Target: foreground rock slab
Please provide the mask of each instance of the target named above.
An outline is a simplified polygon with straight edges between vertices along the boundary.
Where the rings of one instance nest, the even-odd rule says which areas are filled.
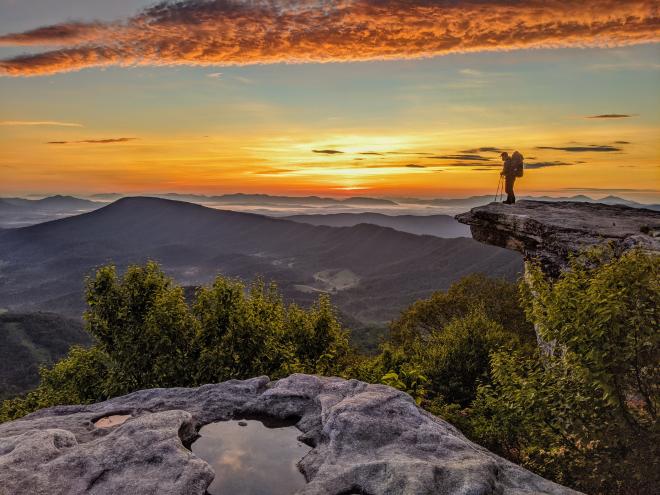
[[[596,245],[608,242],[619,252],[638,246],[649,251],[660,252],[660,212],[624,206],[576,202],[557,202],[521,201],[513,205],[494,203],[476,208],[455,217],[459,222],[470,225],[473,238],[484,243],[519,251],[529,259],[537,259],[548,274],[555,276],[566,266],[570,254],[575,253]]]
[[[410,396],[393,388],[356,381],[296,374],[273,383],[266,377],[207,385],[193,389],[180,388],[144,390],[96,404],[84,406],[60,406],[39,411],[22,419],[0,425],[0,494],[160,494],[203,494],[215,475],[207,463],[194,455],[188,448],[203,425],[220,420],[267,417],[281,419],[297,418],[302,440],[314,447],[298,464],[309,483],[299,495],[410,495],[425,494],[486,495],[573,494],[577,493],[540,477],[503,459],[468,440],[450,424],[418,408]],[[94,423],[106,416],[129,416],[124,423],[110,428],[97,428]]]

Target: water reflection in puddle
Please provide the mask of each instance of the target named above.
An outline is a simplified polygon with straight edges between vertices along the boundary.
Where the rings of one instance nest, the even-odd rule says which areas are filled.
[[[304,477],[297,467],[297,462],[311,449],[297,440],[300,431],[289,424],[267,422],[268,426],[257,420],[216,422],[202,427],[198,433],[202,436],[192,444],[192,451],[210,464],[215,473],[215,479],[208,488],[208,493],[212,495],[290,495],[304,486],[306,482]]]

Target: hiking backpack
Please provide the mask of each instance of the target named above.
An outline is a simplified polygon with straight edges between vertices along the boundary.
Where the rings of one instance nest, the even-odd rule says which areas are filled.
[[[523,177],[524,171],[523,155],[519,151],[515,151],[512,155],[511,160],[512,165],[512,169],[514,172],[515,177]]]

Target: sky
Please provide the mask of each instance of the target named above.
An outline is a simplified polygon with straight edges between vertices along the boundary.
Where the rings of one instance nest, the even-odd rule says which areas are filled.
[[[537,0],[415,0],[263,1],[195,0],[156,3],[138,0],[0,0],[0,195],[188,192],[214,194],[239,192],[299,195],[402,197],[455,197],[494,193],[499,179],[500,151],[521,150],[528,168],[516,186],[520,194],[605,196],[613,194],[644,202],[660,202],[660,13],[656,0],[543,1]]]

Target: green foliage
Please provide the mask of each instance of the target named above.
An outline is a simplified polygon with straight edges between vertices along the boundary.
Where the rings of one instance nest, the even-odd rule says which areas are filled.
[[[197,381],[202,383],[221,381],[231,378],[246,378],[250,376],[265,374],[273,368],[280,369],[276,362],[281,361],[281,349],[278,344],[283,330],[283,307],[278,294],[271,290],[266,292],[262,284],[256,284],[251,289],[248,297],[245,293],[245,288],[240,282],[218,278],[211,287],[199,289],[194,309],[200,325],[198,337],[199,356]]]
[[[105,399],[104,388],[103,384],[107,373],[108,361],[107,355],[96,346],[89,348],[74,346],[70,350],[67,356],[50,368],[44,367],[40,369],[41,380],[39,386],[24,397],[7,400],[0,404],[0,422],[15,419],[41,408],[64,404],[85,404]]]
[[[633,250],[616,259],[608,251],[598,250],[572,260],[569,270],[555,282],[547,281],[536,267],[532,269],[529,276],[530,290],[525,292],[527,313],[536,322],[543,340],[554,342],[555,355],[494,352],[491,361],[493,383],[479,388],[477,397],[468,412],[469,420],[463,422],[469,434],[479,442],[544,476],[591,493],[624,494],[651,493],[660,483],[660,438],[657,421],[658,387],[658,312],[659,304],[658,270],[660,262],[657,257]]]
[[[345,362],[350,353],[350,350],[347,333],[340,327],[335,310],[328,295],[321,295],[318,300],[309,311],[304,311],[294,305],[290,307],[287,317],[287,322],[289,330],[286,334],[287,341],[294,347],[294,355],[300,363],[302,370],[323,375],[341,374],[345,366]]]
[[[96,345],[90,349],[72,348],[68,356],[50,368],[42,368],[40,385],[24,397],[6,401],[0,407],[0,420],[14,419],[40,408],[60,404],[87,403],[145,388],[157,387],[190,386],[236,378],[242,379],[265,374],[277,378],[296,372],[327,374],[344,374],[353,357],[350,350],[347,332],[342,329],[328,297],[323,295],[308,311],[293,305],[285,307],[276,286],[257,281],[246,291],[242,283],[219,276],[210,287],[199,288],[191,308],[186,302],[183,290],[164,274],[156,263],[150,262],[143,266],[131,266],[121,278],[112,266],[101,267],[93,278],[88,278],[86,292],[88,309],[85,313],[86,329],[95,339]]]
[[[520,345],[517,335],[507,331],[500,325],[488,319],[482,307],[476,306],[464,315],[450,320],[445,326],[421,335],[410,341],[404,346],[389,342],[381,346],[381,354],[371,360],[371,368],[363,369],[362,379],[373,379],[375,374],[380,382],[407,392],[423,405],[446,403],[450,403],[465,407],[475,398],[479,384],[490,382],[490,366],[489,361],[491,353],[501,348],[509,348]]]
[[[435,410],[451,403],[465,408],[475,397],[478,385],[490,382],[489,354],[501,348],[521,347],[531,349],[535,344],[533,326],[526,322],[524,313],[519,303],[517,285],[502,280],[490,279],[478,273],[461,279],[445,292],[436,292],[430,298],[414,303],[392,324],[389,341],[381,346],[381,354],[359,369],[362,379],[374,379],[408,392],[425,407]]]
[[[391,327],[390,337],[375,356],[362,356],[353,351],[328,297],[323,296],[309,309],[285,305],[276,287],[259,281],[246,288],[241,282],[218,277],[211,286],[198,289],[189,306],[182,292],[154,263],[128,269],[124,277],[118,277],[113,267],[104,267],[87,283],[87,328],[97,341],[91,349],[75,348],[53,368],[42,368],[40,386],[23,398],[6,401],[0,407],[0,421],[16,418],[39,408],[57,404],[86,403],[145,387],[183,385],[187,386],[266,374],[275,379],[296,372],[336,375],[389,385],[409,393],[422,407],[451,421],[477,442],[546,477],[592,494],[627,494],[650,493],[660,484],[660,438],[657,420],[660,381],[659,316],[660,299],[659,258],[635,250],[616,258],[610,251],[600,249],[572,259],[569,270],[556,281],[547,280],[538,268],[531,265],[525,282],[517,285],[471,274],[451,287],[411,306]],[[542,339],[553,344],[554,354],[546,356],[537,348],[533,322]]]
[[[191,382],[188,378],[197,324],[190,312],[184,298],[183,290],[166,277],[155,262],[148,262],[144,267],[136,266],[129,267],[123,278],[119,279],[114,268],[110,266],[99,269],[95,277],[87,280],[86,295],[88,306],[85,316],[88,331],[98,340],[99,346],[110,358],[109,376],[106,382],[107,395],[119,395],[134,390],[166,385],[171,386],[185,385]]]
[[[569,270],[554,284],[547,282],[537,268],[530,271],[530,287],[536,297],[527,297],[526,309],[530,318],[538,324],[540,334],[545,341],[557,341],[563,350],[580,357],[580,362],[592,381],[599,387],[609,404],[616,407],[631,427],[647,429],[657,423],[660,395],[660,264],[657,257],[646,255],[638,251],[630,251],[616,259],[608,249],[599,249],[572,260]]]
[[[454,283],[446,292],[440,291],[436,292],[429,298],[415,302],[392,324],[390,334],[391,341],[397,345],[406,346],[418,338],[443,328],[452,320],[463,317],[476,308],[480,308],[488,319],[506,328],[509,332],[519,335],[521,341],[530,342],[535,339],[533,327],[527,320],[519,302],[517,286],[502,279],[493,279],[481,274],[471,274]]]
[[[91,345],[91,337],[84,331],[82,323],[79,319],[68,318],[52,313],[10,313],[0,314],[0,375],[0,400],[18,395],[33,389],[39,384],[39,366],[51,366],[65,356],[72,345]]]
[[[458,404],[465,407],[475,398],[478,384],[489,383],[491,379],[489,361],[490,353],[502,348],[512,348],[520,345],[515,333],[508,332],[499,324],[489,319],[481,308],[476,308],[466,315],[452,320],[441,331],[434,331],[425,339],[421,339],[413,344],[414,352],[418,356],[426,375],[429,379],[429,387],[434,397],[441,397],[445,402]]]

